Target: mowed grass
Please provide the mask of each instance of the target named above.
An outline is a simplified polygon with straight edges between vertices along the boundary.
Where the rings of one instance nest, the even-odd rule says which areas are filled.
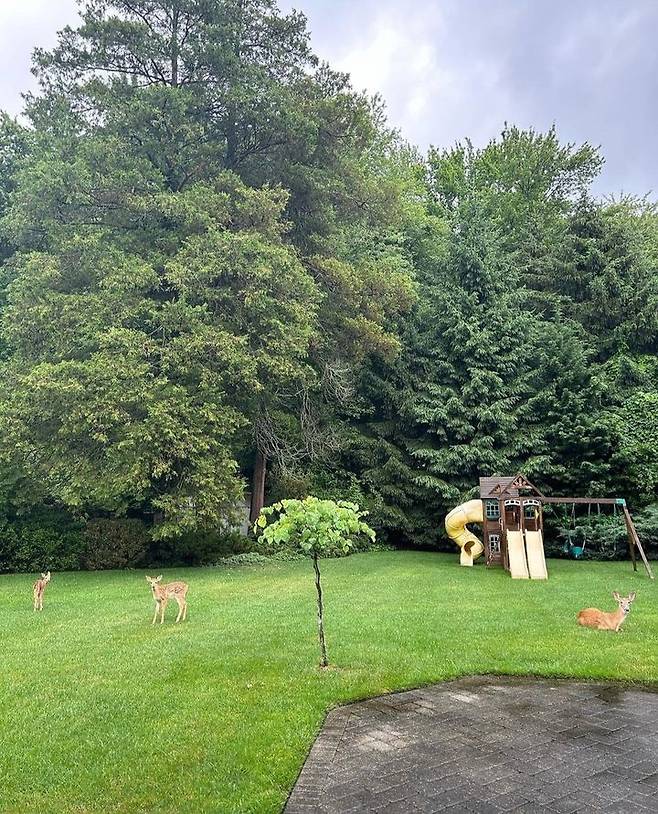
[[[176,603],[169,606],[165,626],[151,627],[152,603],[144,572],[54,573],[41,615],[31,611],[31,575],[0,576],[0,810],[5,814],[103,812],[174,814],[208,812],[279,812],[328,709],[337,704],[468,674],[488,673],[620,679],[637,682],[658,682],[658,585],[628,563],[550,562],[548,583],[513,581],[500,569],[460,568],[456,556],[413,552],[385,552],[323,562],[328,643],[333,669],[318,670],[313,573],[309,560],[229,569],[180,569],[165,573],[165,579],[180,578],[190,582],[188,622],[174,626]],[[637,591],[637,601],[621,635],[577,627],[574,614],[585,605],[613,609],[612,590]]]

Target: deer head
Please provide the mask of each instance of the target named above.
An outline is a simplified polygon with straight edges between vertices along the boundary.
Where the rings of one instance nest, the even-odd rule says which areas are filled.
[[[630,612],[631,606],[636,597],[636,593],[634,592],[630,593],[627,597],[622,597],[619,593],[615,591],[612,595],[615,600],[624,614],[624,616]]]

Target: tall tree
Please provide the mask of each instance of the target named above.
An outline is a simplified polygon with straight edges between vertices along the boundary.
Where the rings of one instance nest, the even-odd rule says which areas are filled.
[[[37,146],[25,165],[3,227],[17,248],[9,291],[12,310],[5,323],[13,354],[6,420],[24,452],[45,442],[40,433],[55,398],[49,392],[30,420],[28,389],[53,369],[41,365],[84,365],[66,369],[68,395],[78,407],[74,414],[96,413],[103,399],[113,400],[123,417],[122,393],[133,403],[122,379],[157,385],[156,404],[166,394],[182,421],[221,446],[187,443],[197,451],[194,463],[179,451],[164,467],[142,464],[125,473],[128,459],[110,462],[61,428],[55,458],[69,466],[77,454],[87,456],[95,477],[65,489],[45,458],[31,456],[34,469],[66,503],[124,507],[132,500],[162,509],[172,520],[160,533],[216,521],[221,512],[212,510],[223,488],[228,506],[238,489],[228,475],[248,453],[256,463],[255,510],[262,504],[266,459],[284,460],[291,455],[315,457],[328,435],[321,426],[331,419],[333,393],[342,380],[343,358],[362,359],[365,346],[386,353],[398,347],[389,318],[404,309],[412,297],[411,270],[395,253],[375,250],[372,238],[356,253],[354,235],[390,229],[398,203],[397,187],[382,170],[391,136],[384,131],[379,108],[351,90],[347,78],[318,65],[309,48],[305,19],[300,13],[282,15],[271,0],[89,0],[79,29],[65,29],[54,52],[37,52],[35,67],[42,91],[27,104]],[[99,377],[111,356],[121,368],[113,384],[91,387],[86,379],[94,363]],[[209,430],[201,417],[210,404],[218,411]],[[205,489],[209,503],[201,511],[191,493]],[[116,455],[132,448],[117,435]],[[109,263],[123,271],[118,285]],[[10,324],[23,308],[17,330]],[[147,403],[142,391],[133,402]]]
[[[12,260],[13,276],[2,328],[11,353],[6,369],[3,415],[7,444],[51,494],[68,505],[117,511],[141,504],[165,514],[159,535],[218,523],[236,503],[241,489],[234,458],[235,435],[249,423],[251,402],[306,374],[305,354],[313,331],[318,287],[291,250],[282,243],[278,219],[286,197],[273,191],[251,192],[232,176],[218,178],[214,187],[192,187],[176,196],[131,196],[122,205],[151,224],[146,231],[155,249],[145,256],[142,234],[119,235],[105,225],[80,223],[52,226],[40,250],[19,251]],[[155,248],[163,242],[167,247],[166,255]],[[31,199],[27,178],[22,191]],[[97,178],[88,181],[98,194]]]

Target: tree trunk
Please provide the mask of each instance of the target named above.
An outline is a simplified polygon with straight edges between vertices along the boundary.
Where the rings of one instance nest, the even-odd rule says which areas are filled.
[[[179,9],[176,5],[173,10],[172,17],[171,55],[171,84],[174,88],[178,87],[178,73],[179,51],[178,35],[179,19]]]
[[[230,170],[234,169],[238,162],[238,143],[237,106],[235,101],[230,101],[228,104],[226,130],[226,148],[225,167]],[[236,30],[234,34],[233,51],[235,57],[236,65],[240,65],[242,40],[244,33],[244,0],[238,0],[236,8]]]
[[[254,470],[252,484],[252,491],[250,513],[250,523],[255,523],[264,505],[265,495],[265,482],[267,467],[267,459],[258,449],[255,458]]]
[[[318,616],[318,632],[321,654],[320,667],[326,667],[329,665],[323,625],[323,605],[322,590],[320,578],[320,573],[317,554],[313,554],[313,562],[315,574],[315,579],[317,594]]]

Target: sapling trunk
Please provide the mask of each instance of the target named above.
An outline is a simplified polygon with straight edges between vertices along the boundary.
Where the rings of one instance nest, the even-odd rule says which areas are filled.
[[[318,632],[321,654],[320,667],[326,667],[329,665],[323,625],[323,605],[322,590],[320,578],[320,572],[318,562],[318,557],[315,552],[313,555],[313,562],[315,574],[315,579],[317,594],[317,600],[318,610],[317,614],[318,622]]]

